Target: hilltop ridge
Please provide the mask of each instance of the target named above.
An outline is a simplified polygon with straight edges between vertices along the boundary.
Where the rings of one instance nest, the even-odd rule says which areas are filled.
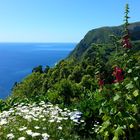
[[[121,26],[115,26],[109,27],[109,26],[97,28],[98,29],[93,29],[87,32],[87,33],[82,40],[78,43],[76,47],[71,53],[69,56],[69,58],[73,57],[77,59],[80,59],[81,57],[88,48],[89,50],[89,46],[90,47],[92,43],[103,44],[109,44],[111,43],[110,39],[110,35],[121,36],[124,28],[123,25],[119,25]],[[140,40],[140,22],[133,22],[135,23],[131,23],[128,28],[130,32],[131,36],[131,40],[133,41],[137,41]]]

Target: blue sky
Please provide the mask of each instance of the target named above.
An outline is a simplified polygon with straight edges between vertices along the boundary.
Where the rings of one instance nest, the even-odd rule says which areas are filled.
[[[140,16],[139,12],[140,0],[0,0],[0,42],[79,42],[89,30],[103,26],[110,26],[119,25],[123,23],[124,9],[126,3],[130,4],[130,18],[131,16],[130,22],[140,21]]]

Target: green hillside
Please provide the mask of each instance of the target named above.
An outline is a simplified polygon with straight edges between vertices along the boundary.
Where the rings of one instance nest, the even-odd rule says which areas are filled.
[[[110,38],[110,35],[114,35],[118,37],[120,37],[122,35],[124,28],[123,24],[122,26],[110,27],[103,27],[96,29],[94,29],[88,32],[85,36],[78,44],[71,54],[70,54],[69,58],[73,57],[77,59],[80,59],[81,57],[85,52],[90,47],[92,43],[103,44],[111,44],[112,42]],[[130,32],[132,41],[135,41],[140,40],[140,22],[134,22],[136,23],[131,23],[128,28]]]

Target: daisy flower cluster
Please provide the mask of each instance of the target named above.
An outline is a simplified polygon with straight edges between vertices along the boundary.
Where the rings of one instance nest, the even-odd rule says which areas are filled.
[[[6,111],[1,112],[0,115],[0,138],[4,140],[7,139],[12,140],[40,139],[38,140],[61,139],[75,139],[76,135],[74,131],[73,133],[73,128],[77,125],[78,125],[85,122],[81,119],[82,117],[82,113],[75,109],[76,110],[70,111],[70,110],[66,108],[62,109],[57,106],[59,105],[53,105],[50,103],[46,103],[42,101],[38,104],[35,103],[31,104],[26,104],[22,103],[14,105],[15,106]]]

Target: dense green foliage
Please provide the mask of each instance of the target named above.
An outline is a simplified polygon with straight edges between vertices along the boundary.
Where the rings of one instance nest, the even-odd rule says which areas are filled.
[[[83,113],[83,118],[85,121],[84,125],[79,124],[79,125],[72,128],[74,132],[78,135],[77,139],[95,139],[100,140],[104,139],[107,140],[111,139],[116,140],[138,140],[140,136],[140,40],[140,22],[129,25],[130,35],[132,38],[132,49],[122,48],[122,37],[118,35],[122,35],[124,30],[123,26],[115,27],[112,28],[108,27],[97,29],[90,31],[85,37],[78,45],[69,58],[58,63],[54,68],[49,68],[48,65],[44,71],[43,71],[41,66],[33,69],[33,73],[26,77],[22,82],[17,84],[13,87],[12,96],[7,99],[7,101],[0,101],[0,110],[5,110],[14,103],[18,102],[37,102],[41,101],[50,102],[58,105],[63,108],[68,107],[66,108],[72,109],[76,108]],[[113,83],[115,77],[112,75],[114,68],[114,66],[118,66],[123,69],[124,75],[124,80],[121,82]],[[104,85],[101,89],[98,83],[100,73],[100,78],[104,79]],[[128,24],[124,26],[128,27]]]

